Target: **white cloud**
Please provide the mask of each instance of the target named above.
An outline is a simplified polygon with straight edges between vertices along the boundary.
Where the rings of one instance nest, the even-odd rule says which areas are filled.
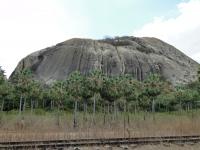
[[[191,0],[189,1],[180,3],[177,7],[179,14],[177,17],[172,18],[158,17],[153,20],[153,21],[148,23],[141,28],[135,31],[134,32],[134,36],[145,36],[156,37],[161,39],[173,45],[195,60],[199,62],[200,62],[200,0]]]
[[[72,37],[82,37],[87,35],[87,31],[89,30],[89,26],[87,18],[76,13],[76,10],[71,9],[69,1],[67,6],[63,7],[62,1],[52,0],[0,0],[0,64],[6,71],[9,76],[19,61],[24,57],[34,51],[53,45],[57,43],[68,39]]]

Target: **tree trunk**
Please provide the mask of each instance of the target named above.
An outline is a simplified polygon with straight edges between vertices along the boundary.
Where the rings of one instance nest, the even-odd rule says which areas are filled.
[[[76,128],[77,126],[77,100],[76,100],[74,105],[74,109],[73,122],[73,127]]]
[[[155,102],[153,98],[152,103],[152,111],[154,114],[155,110]]]
[[[124,101],[124,139],[126,136],[125,131],[126,133],[126,101]]]
[[[95,119],[96,107],[96,96],[95,94],[93,101],[93,117],[92,121],[93,119],[93,124],[95,124]]]
[[[180,112],[182,112],[182,104],[180,99]]]
[[[23,98],[21,94],[20,99],[19,111],[19,115],[21,115],[22,105],[22,98]]]
[[[125,135],[126,129],[126,123],[125,112],[124,114],[124,118],[123,122],[124,128],[124,139],[126,137],[126,133]]]
[[[187,110],[189,113],[190,109],[190,104],[187,104]]]
[[[42,105],[44,110],[45,106],[45,99],[43,99],[42,102],[43,104]]]
[[[103,124],[105,125],[106,121],[106,106],[104,102],[104,107],[103,111],[104,115],[104,120]]]
[[[193,110],[194,112],[193,102],[191,105],[192,116],[192,120],[194,118],[194,114]]]
[[[99,106],[99,111],[97,112],[102,113],[102,103],[100,103]]]
[[[110,104],[108,102],[108,115],[110,112]]]
[[[60,105],[58,105],[57,116],[57,126],[60,127]]]
[[[1,110],[3,113],[4,107],[4,98],[1,105]]]
[[[109,113],[110,116],[110,120],[109,118],[111,124],[113,121],[113,116],[114,112],[113,109],[113,105],[111,101],[110,104],[110,115]]]
[[[126,111],[126,101],[124,101],[124,114]]]
[[[85,111],[87,116],[88,112],[88,104],[86,102],[86,109],[85,107],[86,110]]]
[[[116,120],[117,114],[116,102],[114,100],[114,120]]]
[[[37,108],[38,108],[38,100],[35,100],[34,103],[34,107]]]
[[[128,109],[127,117],[128,125],[130,125],[130,118],[129,113],[130,113],[129,109],[129,105],[127,103],[127,111]]]
[[[145,110],[143,115],[143,119],[145,122],[146,118],[147,110]]]
[[[137,104],[135,104],[134,107],[134,114],[138,113],[137,112]]]
[[[159,101],[159,112],[161,108],[160,103]]]
[[[31,115],[33,112],[33,100],[31,98]]]
[[[51,107],[50,105],[52,111],[53,109],[53,100],[51,100]]]
[[[152,103],[152,107],[153,119],[155,122],[155,101],[153,97]]]
[[[83,117],[84,121],[87,121],[87,103],[85,99],[83,104],[84,106],[84,119]]]
[[[54,100],[51,100],[51,110],[55,109],[54,108]]]
[[[26,107],[26,98],[24,98],[23,111],[25,111]]]
[[[15,105],[14,98],[12,101],[12,109],[14,109]]]

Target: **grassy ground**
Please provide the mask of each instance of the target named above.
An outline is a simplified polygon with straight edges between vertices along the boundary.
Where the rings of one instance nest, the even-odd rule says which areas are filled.
[[[199,150],[200,144],[196,144],[192,145],[189,144],[185,145],[178,145],[172,144],[168,145],[164,144],[166,145],[162,144],[164,145],[147,145],[139,146],[135,145],[125,146],[127,145],[116,147],[105,146],[101,147],[82,147],[81,150],[99,150],[97,149],[102,150],[123,150],[127,148],[130,150]],[[67,148],[67,150],[74,150],[74,148]]]
[[[129,120],[126,114],[118,113],[117,115],[107,114],[104,118],[104,114],[99,113],[95,115],[95,122],[92,118],[92,114],[87,114],[85,119],[83,113],[78,113],[78,127],[73,129],[73,114],[65,112],[45,112],[41,110],[37,110],[32,114],[28,111],[20,115],[16,112],[2,113],[0,115],[0,141],[13,141],[36,140],[43,140],[64,139],[87,138],[99,138],[122,137],[128,137],[151,136],[156,136],[179,135],[187,135],[200,134],[200,111],[181,112],[165,113],[154,113],[156,114],[142,112],[134,114],[135,113],[129,114]]]

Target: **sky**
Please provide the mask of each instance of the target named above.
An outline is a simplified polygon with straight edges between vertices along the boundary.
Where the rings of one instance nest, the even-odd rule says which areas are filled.
[[[58,43],[75,37],[86,38],[101,39],[107,36],[136,36],[141,37],[146,36],[159,38],[173,45],[192,58],[200,63],[200,18],[200,0],[119,0],[0,0],[0,66],[6,71],[6,75],[9,76],[22,58],[35,51],[54,45]]]

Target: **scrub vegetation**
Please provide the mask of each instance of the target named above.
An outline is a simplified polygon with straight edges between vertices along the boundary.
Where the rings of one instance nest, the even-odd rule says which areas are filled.
[[[200,122],[199,112],[200,88],[200,76],[197,81],[186,85],[174,86],[157,74],[150,74],[148,78],[141,82],[136,80],[133,76],[129,75],[108,76],[97,70],[92,72],[86,76],[78,72],[74,72],[65,80],[61,81],[57,81],[50,85],[44,85],[34,79],[30,70],[24,70],[17,72],[12,79],[7,80],[2,69],[0,68],[0,140],[6,140],[11,141],[15,140],[54,139],[90,138],[111,137],[155,136],[158,135],[179,135],[198,134],[200,130],[199,124]],[[198,75],[200,75],[199,70]]]

